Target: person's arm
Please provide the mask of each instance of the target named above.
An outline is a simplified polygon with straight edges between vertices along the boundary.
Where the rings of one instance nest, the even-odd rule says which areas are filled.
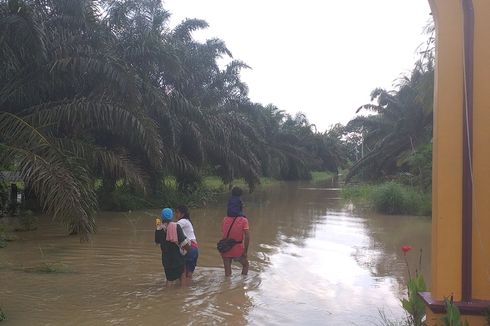
[[[245,230],[244,231],[244,241],[243,239],[244,245],[244,251],[243,256],[246,257],[247,257],[249,244],[250,240],[250,233],[248,229],[247,229]]]
[[[188,251],[191,249],[190,242],[185,235],[182,228],[178,223],[177,226],[177,235],[179,244],[181,248],[187,251]]]

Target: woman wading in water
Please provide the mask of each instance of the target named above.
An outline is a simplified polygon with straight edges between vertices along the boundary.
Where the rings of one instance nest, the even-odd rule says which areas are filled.
[[[189,211],[187,207],[183,205],[177,207],[175,213],[177,222],[181,227],[185,235],[190,241],[190,248],[184,257],[185,259],[185,274],[186,278],[191,279],[194,271],[196,267],[198,258],[198,246],[196,237],[194,231],[193,225],[190,218]]]
[[[155,234],[155,243],[160,244],[162,255],[162,262],[167,282],[171,282],[180,279],[184,281],[185,276],[184,272],[185,268],[185,259],[180,250],[187,252],[191,249],[190,241],[186,237],[180,225],[172,221],[173,215],[172,209],[168,208],[164,208],[161,213],[161,220],[157,218]]]

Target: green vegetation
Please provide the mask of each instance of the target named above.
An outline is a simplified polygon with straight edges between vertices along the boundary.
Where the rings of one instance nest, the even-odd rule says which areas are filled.
[[[3,248],[7,246],[7,237],[5,229],[5,226],[2,224],[0,224],[0,248]]]
[[[356,117],[347,124],[346,131],[360,134],[361,157],[355,161],[346,177],[346,182],[356,178],[360,180],[372,180],[402,178],[409,175],[422,186],[429,188],[431,160],[432,149],[430,145],[432,137],[432,98],[433,70],[432,61],[424,63],[419,63],[410,76],[402,80],[398,89],[391,91],[377,89],[372,92],[372,100],[377,102],[376,106],[368,103],[359,109],[374,111],[374,115]]]
[[[469,326],[469,324],[466,320],[462,321],[460,312],[458,308],[453,302],[452,297],[449,301],[446,297],[444,301],[446,309],[446,313],[442,319],[443,322],[445,326]]]
[[[431,201],[430,196],[414,187],[407,186],[394,182],[386,182],[386,183],[375,185],[369,185],[365,184],[359,185],[350,185],[343,188],[342,193],[343,198],[359,203],[374,209],[380,213],[397,215],[401,214],[420,215],[431,215]]]
[[[419,262],[417,267],[415,270],[415,275],[413,278],[407,258],[407,254],[412,250],[412,246],[404,245],[401,248],[407,269],[408,278],[407,287],[407,297],[400,300],[406,315],[402,321],[391,320],[381,311],[380,313],[382,325],[392,325],[415,326],[421,326],[426,325],[425,321],[426,317],[425,310],[425,304],[422,299],[418,294],[427,291],[427,287],[422,274],[419,274],[422,268],[421,264],[422,260],[422,249],[420,250],[419,257]]]
[[[72,272],[70,268],[66,265],[62,263],[54,263],[44,262],[39,265],[34,267],[23,268],[23,271],[29,273],[53,274],[65,273],[69,273]]]
[[[407,254],[412,250],[412,246],[404,245],[401,248],[407,269],[408,278],[407,287],[407,297],[400,300],[400,301],[405,312],[405,317],[403,320],[391,319],[387,316],[384,310],[378,309],[379,314],[380,316],[379,325],[386,326],[421,326],[426,325],[425,320],[426,315],[425,312],[425,304],[422,299],[418,294],[418,293],[427,291],[427,287],[422,274],[419,274],[422,268],[421,264],[422,260],[422,249],[420,250],[418,267],[415,270],[415,277],[412,277],[411,269],[407,259]]]
[[[7,209],[8,197],[8,190],[7,186],[0,177],[0,216],[2,216]]]
[[[408,298],[401,300],[402,306],[408,315],[408,325],[420,326],[424,325],[425,309],[425,304],[418,294],[420,292],[425,292],[427,289],[425,282],[422,275],[417,275],[413,278],[410,278],[407,285],[408,293]]]
[[[366,205],[370,203],[370,197],[376,186],[369,184],[360,184],[356,185],[348,185],[343,187],[341,191],[343,199],[354,201],[361,204],[366,204]]]
[[[197,19],[186,19],[172,29],[168,24],[170,15],[159,0],[82,0],[8,0],[0,3],[0,126],[0,170],[16,172],[25,184],[24,194],[31,207],[42,210],[65,225],[69,233],[78,233],[84,240],[95,228],[94,216],[97,209],[127,210],[180,203],[199,206],[234,183],[245,185],[252,191],[258,183],[267,184],[275,180],[321,180],[329,176],[311,171],[329,171],[335,176],[340,169],[350,166],[345,181],[392,180],[427,191],[430,187],[433,70],[432,37],[423,56],[409,76],[402,79],[396,89],[391,91],[376,89],[372,94],[373,104],[363,105],[360,110],[369,110],[375,114],[357,117],[344,126],[338,124],[320,133],[304,114],[289,115],[273,105],[254,104],[248,96],[248,87],[240,78],[240,71],[250,67],[234,57],[221,39],[210,39],[200,43],[193,38],[193,32],[208,27],[207,22]],[[6,184],[0,179],[0,205],[6,206]],[[391,210],[381,196],[375,204]],[[407,211],[402,202],[400,209],[393,207],[391,211]],[[223,59],[229,63],[224,67],[218,63]]]
[[[191,207],[200,207],[213,200],[221,193],[228,192],[232,186],[238,186],[249,190],[249,186],[244,179],[234,179],[227,185],[219,176],[206,176],[202,180],[191,192],[183,193],[178,189],[178,184],[175,177],[167,177],[162,181],[163,185],[160,192],[155,194],[149,195],[123,184],[117,184],[114,190],[110,193],[98,192],[99,200],[102,210],[121,211],[125,211],[141,209],[156,208],[164,206],[176,206],[183,203]],[[260,177],[258,187],[265,188],[279,184],[278,180],[266,177]]]
[[[27,211],[22,211],[18,219],[19,226],[15,228],[15,231],[30,231],[35,230],[38,228],[38,224],[39,220],[37,216],[34,216],[34,213],[30,210],[25,210]]]
[[[191,207],[197,207],[201,206],[207,202],[213,200],[217,192],[216,190],[208,187],[204,184],[197,184],[192,191],[186,192],[181,192],[178,187],[174,178],[167,178],[163,181],[163,185],[158,192],[152,194],[144,193],[139,189],[135,189],[126,185],[122,185],[116,186],[112,192],[108,193],[102,191],[97,193],[102,210],[123,211],[153,208],[157,208],[165,206],[169,206],[174,207],[183,203]]]
[[[6,314],[5,313],[0,306],[0,322],[6,320],[7,318]]]
[[[58,262],[51,262],[47,261],[46,257],[42,248],[43,247],[39,247],[40,254],[42,258],[44,261],[38,265],[33,267],[25,267],[20,270],[22,270],[27,273],[44,273],[48,274],[63,273],[69,273],[73,271],[65,264]]]
[[[364,105],[359,110],[375,113],[357,117],[344,126],[338,124],[320,133],[304,114],[289,115],[273,105],[264,105],[250,101],[247,85],[240,78],[240,71],[250,67],[234,57],[221,39],[211,39],[201,42],[193,39],[193,32],[208,27],[207,22],[197,19],[186,19],[172,29],[168,24],[170,15],[159,0],[46,0],[10,0],[0,2],[0,170],[16,172],[25,185],[24,194],[31,207],[42,210],[65,225],[69,233],[78,233],[85,240],[94,229],[96,209],[127,210],[180,203],[200,205],[233,184],[246,185],[252,192],[258,183],[269,184],[274,180],[322,180],[329,177],[325,170],[336,175],[340,169],[350,167],[345,180],[366,182],[391,180],[427,191],[430,187],[431,160],[433,66],[433,38],[429,38],[427,50],[410,75],[402,79],[394,91],[376,89],[372,94],[373,104]],[[411,211],[406,206],[422,198],[408,193],[391,198],[381,195],[372,203],[391,213]],[[4,207],[8,198],[4,180],[0,180],[0,205]],[[35,227],[26,219],[26,230]],[[223,59],[229,63],[224,67],[218,63]]]
[[[412,188],[407,187],[394,182],[388,182],[378,186],[372,194],[372,203],[377,211],[388,214],[402,214],[425,215],[430,215],[430,210],[426,211],[430,208],[430,201],[425,194],[416,191]]]
[[[336,126],[342,131],[344,151],[352,164],[345,178],[346,183],[354,181],[361,184],[357,186],[347,186],[343,191],[344,198],[354,200],[366,204],[381,213],[396,214],[431,215],[431,197],[430,199],[432,164],[432,118],[434,67],[434,25],[427,26],[428,40],[425,47],[421,52],[422,56],[410,74],[400,79],[397,87],[393,90],[375,89],[371,95],[372,103],[361,106],[357,112],[368,111],[374,114],[357,116],[345,126]]]
[[[11,233],[12,229],[11,227],[3,223],[0,223],[0,248],[3,248],[7,246],[8,242],[14,241],[18,239],[19,238],[15,235]]]
[[[95,228],[94,214],[98,208],[127,209],[155,203],[189,200],[197,203],[203,198],[202,180],[206,175],[218,176],[226,186],[236,179],[243,179],[252,191],[262,177],[286,180],[310,179],[312,170],[327,170],[335,172],[346,160],[342,151],[341,135],[336,130],[320,133],[301,112],[292,116],[272,105],[265,106],[251,101],[247,95],[248,89],[240,78],[240,70],[249,68],[245,63],[234,58],[222,40],[213,38],[199,43],[191,34],[208,26],[204,20],[187,19],[172,29],[168,26],[169,14],[158,0],[46,0],[8,0],[0,3],[0,170],[16,171],[27,186],[25,192],[43,211],[65,225],[70,233],[78,233],[84,240]],[[177,194],[165,187],[164,180],[169,177],[175,178]],[[230,62],[224,67],[217,63],[222,58]]]
[[[237,186],[246,189],[250,190],[245,180],[243,179],[236,179],[229,183],[230,184],[225,184],[221,178],[214,176],[208,176],[203,179],[203,184],[205,188],[213,192],[218,193],[228,192],[233,186]],[[265,188],[279,184],[279,181],[276,179],[265,177],[260,177],[260,182],[258,186],[261,188]]]
[[[336,177],[336,174],[331,172],[323,171],[313,171],[311,174],[312,178],[311,181],[315,183],[320,182],[331,180]]]

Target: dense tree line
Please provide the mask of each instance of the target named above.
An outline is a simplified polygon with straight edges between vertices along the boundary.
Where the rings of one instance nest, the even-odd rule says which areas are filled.
[[[17,171],[44,211],[63,223],[71,230],[85,236],[95,229],[94,214],[98,207],[95,183],[102,182],[102,191],[111,192],[119,180],[148,194],[161,191],[163,177],[174,175],[181,192],[193,191],[204,173],[218,174],[226,183],[238,177],[244,178],[252,189],[259,181],[259,176],[270,176],[287,180],[308,178],[313,169],[335,171],[346,161],[341,142],[342,135],[337,132],[319,133],[303,114],[292,116],[271,105],[265,106],[252,102],[247,95],[247,87],[240,78],[240,71],[249,67],[243,62],[235,59],[222,40],[213,38],[201,43],[192,38],[192,31],[208,27],[204,20],[188,19],[172,29],[168,24],[170,13],[163,8],[160,0],[1,0],[0,5],[0,166],[2,170]],[[229,58],[229,63],[224,67],[218,64],[219,58]]]

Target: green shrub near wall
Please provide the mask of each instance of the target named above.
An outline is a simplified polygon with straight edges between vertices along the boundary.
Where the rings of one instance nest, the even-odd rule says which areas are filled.
[[[429,194],[420,191],[416,188],[405,186],[395,182],[388,182],[376,185],[365,185],[347,186],[342,190],[342,194],[345,199],[361,202],[365,202],[377,212],[385,214],[398,215],[404,214],[415,215],[431,215],[431,199]]]

